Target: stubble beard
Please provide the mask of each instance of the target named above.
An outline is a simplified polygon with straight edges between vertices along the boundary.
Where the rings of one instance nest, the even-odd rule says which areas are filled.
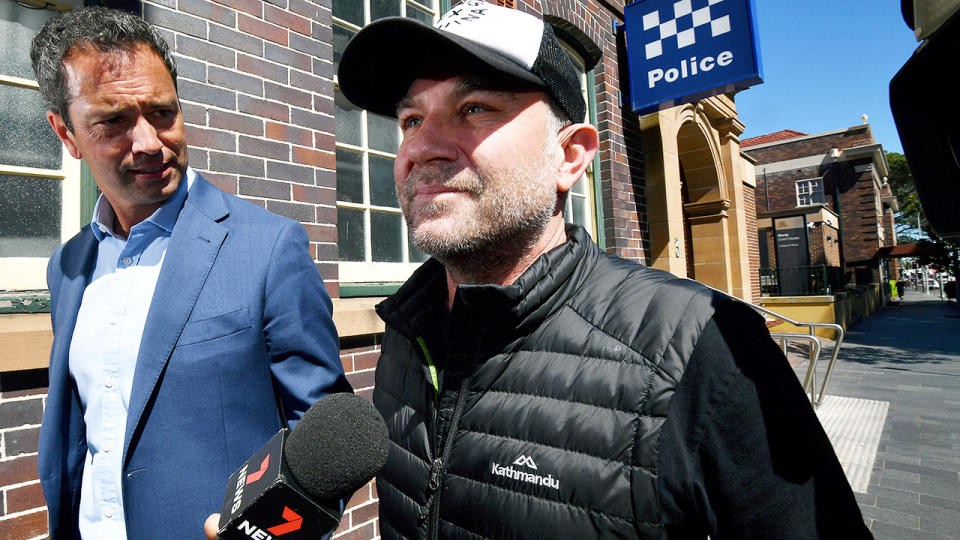
[[[411,233],[413,245],[419,250],[434,257],[447,268],[475,283],[495,281],[497,276],[509,269],[526,254],[542,235],[555,210],[557,199],[556,184],[545,159],[527,167],[487,172],[465,169],[454,164],[437,165],[411,171],[401,189],[401,207]],[[462,212],[461,201],[436,200],[415,209],[411,208],[415,187],[419,184],[441,184],[465,192],[473,200],[469,212]],[[442,227],[430,227],[437,220],[447,221]]]

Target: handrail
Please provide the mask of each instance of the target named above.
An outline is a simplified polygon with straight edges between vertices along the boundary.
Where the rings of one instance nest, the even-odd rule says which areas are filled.
[[[784,340],[794,336],[807,340],[812,340],[811,345],[810,365],[804,380],[803,387],[804,391],[810,393],[811,401],[814,406],[820,406],[825,396],[825,391],[838,357],[839,351],[844,339],[845,333],[841,325],[830,323],[799,322],[759,305],[750,302],[705,284],[698,282],[702,285],[747,305],[756,310],[798,327],[808,327],[810,332],[809,338],[804,334],[780,333],[771,333],[771,338],[784,334],[781,345],[786,355],[786,345]],[[821,349],[821,346],[814,331],[818,328],[834,329],[835,341],[823,380],[818,394],[816,391],[816,367]]]
[[[811,381],[815,381],[815,367],[821,351],[821,345],[818,339],[814,336],[802,334],[788,333],[777,333],[771,332],[770,335],[774,340],[779,340],[781,349],[786,357],[787,351],[787,339],[795,339],[808,340],[810,343],[809,365],[804,378],[803,386],[804,392],[810,392],[810,398],[811,402],[816,402],[816,397],[815,393],[811,388]]]

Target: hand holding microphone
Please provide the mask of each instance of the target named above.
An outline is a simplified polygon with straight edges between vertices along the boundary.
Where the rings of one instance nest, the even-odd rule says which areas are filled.
[[[386,462],[388,443],[386,425],[380,415],[371,404],[359,396],[347,393],[327,395],[311,406],[292,430],[283,429],[231,476],[218,525],[213,515],[203,527],[208,538],[239,539],[276,540],[317,539],[334,530],[342,516],[340,501],[348,498],[374,476]]]

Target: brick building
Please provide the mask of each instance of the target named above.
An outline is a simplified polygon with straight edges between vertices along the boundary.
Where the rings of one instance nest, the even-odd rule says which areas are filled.
[[[877,249],[897,244],[893,220],[897,204],[886,181],[887,166],[882,146],[874,140],[869,125],[865,123],[845,129],[810,135],[791,130],[745,139],[742,144],[745,153],[756,160],[757,223],[761,265],[765,268],[824,266],[841,269],[842,282],[831,285],[876,283],[899,278],[896,265],[885,266],[877,258]]]
[[[46,514],[36,471],[37,437],[45,395],[51,334],[44,265],[55,248],[89,223],[98,189],[84,165],[66,154],[48,127],[28,58],[29,39],[54,12],[96,3],[133,10],[158,27],[175,51],[179,71],[178,86],[187,128],[190,164],[219,187],[303,224],[309,235],[313,257],[333,300],[344,368],[358,394],[371,395],[383,326],[372,307],[400,284],[425,257],[411,248],[393,191],[392,164],[400,139],[395,121],[358,110],[339,93],[335,76],[340,50],[363,25],[383,16],[398,15],[431,22],[451,5],[450,0],[77,0],[0,2],[0,107],[0,190],[5,206],[0,221],[0,538],[36,538],[46,534]],[[623,3],[616,0],[497,0],[499,4],[533,13],[553,23],[570,56],[580,65],[589,118],[600,130],[600,154],[567,199],[566,218],[583,225],[607,252],[696,279],[746,299],[759,297],[759,244],[755,233],[755,183],[752,159],[741,154],[739,136],[743,131],[732,96],[721,95],[638,118],[620,99],[626,64],[622,35],[615,29],[623,20]],[[372,483],[355,494],[337,534],[345,538],[377,537],[376,489]]]

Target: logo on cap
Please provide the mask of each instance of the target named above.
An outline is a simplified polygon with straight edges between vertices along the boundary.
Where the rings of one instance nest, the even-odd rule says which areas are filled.
[[[486,2],[475,0],[471,0],[462,3],[453,8],[442,16],[440,20],[436,23],[435,27],[439,29],[447,29],[450,25],[461,24],[479,19],[486,14],[491,5]]]
[[[648,60],[662,55],[664,46],[674,41],[667,38],[674,38],[678,49],[693,45],[696,41],[696,29],[709,25],[711,37],[715,37],[726,33],[731,30],[729,15],[718,16],[711,8],[724,0],[681,0],[673,4],[673,17],[661,21],[659,9],[644,15],[642,19],[644,31],[650,31],[656,28],[656,32],[651,32],[653,39],[645,44],[645,56]],[[701,7],[693,9],[695,3]]]

